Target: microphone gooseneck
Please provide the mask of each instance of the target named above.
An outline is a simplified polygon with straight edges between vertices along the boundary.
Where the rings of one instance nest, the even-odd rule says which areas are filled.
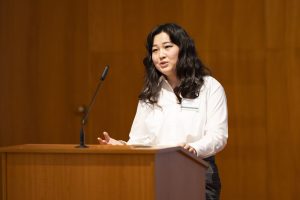
[[[84,114],[84,115],[81,121],[80,138],[80,142],[79,146],[75,146],[78,148],[85,148],[89,147],[85,144],[85,131],[84,129],[87,123],[88,117],[91,109],[95,101],[97,95],[102,84],[105,79],[109,69],[109,65],[106,65],[106,66],[102,74],[99,82],[98,83],[97,87],[93,96],[87,108],[87,110]]]

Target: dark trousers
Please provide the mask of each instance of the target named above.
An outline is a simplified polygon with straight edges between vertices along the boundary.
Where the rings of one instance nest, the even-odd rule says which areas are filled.
[[[206,181],[205,185],[206,193],[206,200],[218,200],[220,199],[221,185],[220,179],[219,177],[218,170],[217,166],[215,162],[215,157],[213,156],[203,159],[209,163],[209,167],[206,172]]]

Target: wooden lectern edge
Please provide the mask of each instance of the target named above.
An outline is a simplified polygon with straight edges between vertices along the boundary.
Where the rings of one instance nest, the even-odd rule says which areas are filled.
[[[145,146],[127,145],[121,146],[123,145],[88,145],[88,148],[76,148],[77,144],[24,144],[20,145],[17,145],[5,147],[0,147],[0,152],[4,153],[5,152],[18,153],[22,152],[33,153],[87,153],[92,154],[90,153],[120,154],[127,154],[131,153],[142,154],[148,154],[159,153],[159,154],[171,152],[176,151],[193,160],[207,167],[208,167],[208,163],[201,158],[191,153],[183,148],[179,146],[153,146],[149,147]]]
[[[77,148],[78,145],[74,144],[23,144],[21,145],[16,145],[4,147],[0,147],[0,152],[25,152],[54,153],[126,153],[134,151],[136,153],[145,153],[143,154],[158,152],[162,153],[164,152],[168,152],[181,149],[179,148],[181,147],[173,146],[162,146],[158,147],[154,146],[150,147],[144,146],[139,146],[133,145],[135,146],[127,145],[88,145],[88,148]]]
[[[181,147],[180,148],[180,153],[181,153],[186,156],[195,161],[203,165],[207,168],[209,167],[209,165],[206,161],[202,160],[204,159],[193,154],[187,150]]]

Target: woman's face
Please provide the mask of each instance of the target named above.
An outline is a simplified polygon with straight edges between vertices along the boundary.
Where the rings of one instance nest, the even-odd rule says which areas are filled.
[[[179,47],[176,44],[172,43],[168,34],[164,32],[161,32],[154,37],[152,51],[152,60],[157,70],[158,70],[168,78],[176,78],[176,66],[178,58],[179,51]]]

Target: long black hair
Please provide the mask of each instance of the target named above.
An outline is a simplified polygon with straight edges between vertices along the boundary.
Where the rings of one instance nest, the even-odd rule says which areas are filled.
[[[180,104],[181,102],[181,97],[185,98],[194,99],[198,97],[201,88],[204,82],[203,76],[211,74],[207,68],[206,68],[200,60],[197,54],[194,42],[184,29],[176,24],[172,23],[166,23],[168,24],[163,24],[156,27],[149,33],[147,37],[146,46],[147,54],[143,61],[145,68],[145,77],[143,89],[139,96],[139,99],[144,101],[153,105],[156,104],[158,99],[161,88],[160,77],[164,75],[156,69],[153,63],[152,58],[152,49],[154,37],[158,34],[162,32],[168,34],[172,43],[176,44],[179,48],[179,52],[178,59],[176,67],[176,74],[181,84],[178,87],[174,88],[174,92]]]

